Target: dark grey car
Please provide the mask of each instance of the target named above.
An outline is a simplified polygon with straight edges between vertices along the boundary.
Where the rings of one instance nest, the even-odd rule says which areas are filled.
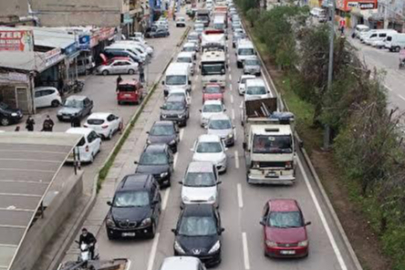
[[[74,95],[67,98],[62,108],[58,111],[57,116],[58,120],[61,121],[70,121],[74,117],[79,117],[77,118],[82,119],[86,116],[91,114],[93,107],[93,101],[88,98],[84,96],[80,96]]]
[[[163,143],[169,145],[169,146],[173,153],[176,153],[179,140],[179,134],[178,136],[179,131],[176,123],[172,121],[156,121],[153,125],[150,131],[147,132],[149,135],[147,139],[147,144],[161,144]]]
[[[160,115],[160,120],[166,120],[173,121],[177,123],[182,126],[186,126],[187,125],[187,121],[189,117],[189,110],[187,102],[185,98],[181,96],[170,96],[161,108]]]

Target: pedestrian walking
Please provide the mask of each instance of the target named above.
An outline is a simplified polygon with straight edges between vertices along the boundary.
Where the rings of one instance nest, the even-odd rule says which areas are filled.
[[[123,79],[122,78],[120,74],[117,78],[116,83],[117,83],[117,87],[118,89],[118,85],[120,84],[120,81],[121,83]]]
[[[72,116],[71,121],[71,127],[80,127],[81,125],[81,120],[79,116],[75,115],[76,116]]]
[[[52,119],[51,119],[49,115],[47,115],[47,116],[43,123],[43,127],[41,131],[46,132],[51,132],[53,131],[54,123]]]
[[[140,63],[139,66],[139,79],[142,84],[145,80],[144,75],[145,77],[143,64]]]
[[[345,29],[344,25],[342,25],[340,31],[341,29],[341,35],[343,36],[344,35],[344,31]]]
[[[175,10],[173,10],[173,21],[176,21],[176,17]]]
[[[18,132],[20,131],[20,126],[16,126],[15,130],[13,131]]]
[[[27,131],[31,132],[34,131],[34,127],[35,123],[34,119],[30,116],[32,115],[29,115],[27,120],[26,121],[26,127]]]

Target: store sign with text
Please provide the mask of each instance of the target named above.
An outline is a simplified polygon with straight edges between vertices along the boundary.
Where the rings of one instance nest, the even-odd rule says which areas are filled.
[[[365,9],[374,9],[375,7],[374,3],[361,3],[360,1],[359,5],[360,9],[364,10]]]
[[[29,51],[33,51],[34,47],[34,42],[33,31],[31,30],[0,30],[0,51],[22,51],[26,52]]]
[[[59,58],[59,57],[62,53],[61,49],[59,48],[55,48],[55,49],[48,51],[45,54],[45,65],[48,66],[49,66],[55,63]]]

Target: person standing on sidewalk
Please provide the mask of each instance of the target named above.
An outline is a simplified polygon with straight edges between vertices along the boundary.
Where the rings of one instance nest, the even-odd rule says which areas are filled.
[[[145,80],[144,76],[145,76],[144,72],[144,68],[142,63],[139,63],[139,79],[142,84]]]
[[[116,81],[117,85],[117,90],[118,88],[118,86],[120,82],[122,82],[123,79],[122,79],[121,75],[119,75]]]
[[[26,121],[26,127],[27,131],[31,132],[34,131],[34,127],[35,123],[34,119],[30,116],[32,115],[29,115],[27,120]]]
[[[52,119],[51,119],[49,115],[47,115],[47,116],[43,123],[43,127],[41,131],[48,132],[52,132],[53,130],[54,123]]]

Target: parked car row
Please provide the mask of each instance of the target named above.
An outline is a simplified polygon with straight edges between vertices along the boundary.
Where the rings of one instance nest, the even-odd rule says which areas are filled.
[[[353,33],[353,37],[359,38],[362,43],[381,49],[383,48],[387,49],[391,52],[399,52],[400,50],[405,48],[405,33],[399,33],[393,29],[369,29],[369,26],[359,24],[355,28]]]

